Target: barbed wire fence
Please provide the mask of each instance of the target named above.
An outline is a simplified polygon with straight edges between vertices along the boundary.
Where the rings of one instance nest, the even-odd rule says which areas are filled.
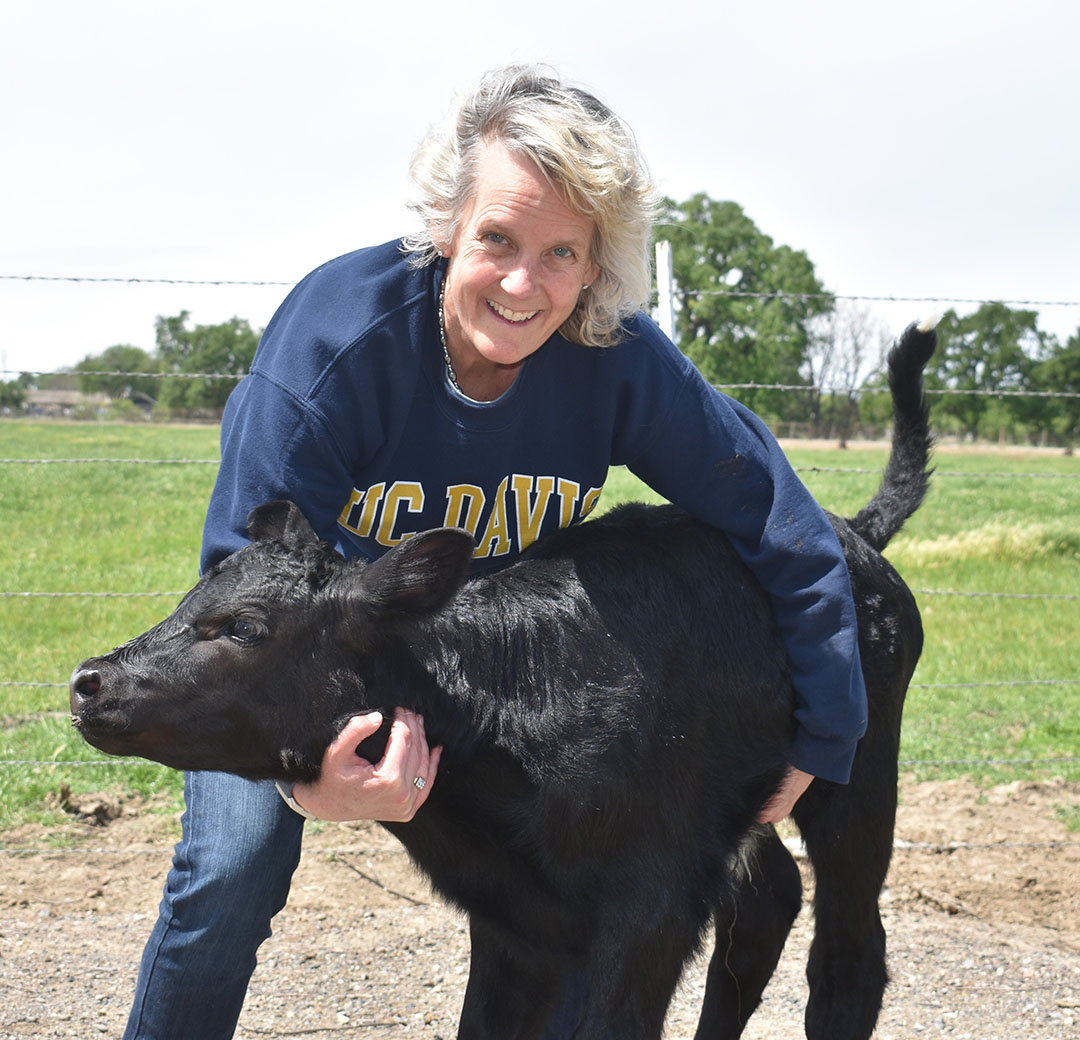
[[[994,302],[1023,307],[1080,307],[1080,300],[985,300],[955,297],[832,294],[826,293],[747,292],[735,290],[701,290],[696,295],[726,295],[770,299],[802,299],[825,298],[861,302],[979,305]],[[0,274],[0,281],[148,284],[227,287],[291,287],[291,282],[261,280],[59,276]],[[0,465],[48,466],[62,464],[93,465],[146,465],[157,466],[218,465],[219,459],[79,457],[71,458],[0,458]],[[1080,757],[908,759],[901,762],[904,767],[1007,767],[1030,766],[1040,769],[1080,763]],[[0,588],[0,599],[105,599],[158,598],[175,600],[184,594],[182,590],[136,591],[79,590],[56,592]],[[0,784],[5,771],[16,769],[47,769],[58,772],[89,767],[123,769],[147,764],[140,759],[10,759],[0,759]],[[1018,592],[994,590],[961,591],[948,589],[913,589],[919,596],[1076,602],[1080,594]],[[982,682],[913,683],[911,688],[959,689],[985,687],[1080,687],[1080,677]],[[131,378],[242,379],[244,373],[85,371],[71,374]],[[934,477],[1077,480],[1080,473],[937,471]],[[927,393],[971,396],[1077,398],[1080,393],[1056,391],[927,389]],[[721,390],[776,390],[786,392],[848,393],[851,387],[749,383],[720,385]],[[42,711],[13,715],[1,713],[6,727],[67,717],[67,713]],[[0,853],[17,854],[49,853],[92,854],[96,851],[122,852],[126,850],[58,849],[43,847],[9,847],[0,843]],[[0,676],[0,690],[15,688],[66,689],[68,683],[48,680],[18,681]],[[877,474],[876,468],[814,466],[803,471],[862,474]],[[974,843],[952,842],[932,849],[945,852],[956,848],[1004,848],[1016,843]],[[1080,845],[1080,841],[1049,841],[1039,846]],[[25,370],[0,369],[0,377],[25,374]],[[126,851],[160,853],[161,846]],[[61,373],[29,372],[34,377]],[[888,392],[886,387],[874,387],[869,392]],[[898,847],[912,846],[898,839]]]
[[[733,289],[693,290],[696,295],[722,295],[774,299],[820,299],[899,303],[953,303],[971,305],[998,303],[1013,307],[1080,307],[1080,300],[990,299],[952,296],[907,296],[888,294],[848,294],[829,292],[814,293],[778,291],[752,292]],[[199,279],[157,277],[9,274],[0,273],[0,281],[89,283],[105,283],[135,285],[144,284],[221,287],[271,287],[292,288],[295,283],[291,281],[273,280]]]

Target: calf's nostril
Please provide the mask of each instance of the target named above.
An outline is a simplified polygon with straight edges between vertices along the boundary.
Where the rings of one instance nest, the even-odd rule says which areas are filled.
[[[72,695],[84,699],[94,697],[101,689],[101,676],[97,671],[89,670],[77,670],[73,675],[70,682],[70,688]]]

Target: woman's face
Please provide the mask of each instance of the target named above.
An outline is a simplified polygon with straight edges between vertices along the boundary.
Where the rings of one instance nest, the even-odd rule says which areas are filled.
[[[444,302],[444,315],[448,347],[459,384],[467,395],[485,400],[498,396],[510,385],[522,361],[541,346],[573,312],[583,287],[595,278],[598,270],[590,254],[595,228],[593,222],[570,209],[531,160],[508,151],[500,142],[484,144],[478,158],[474,195],[466,207],[447,252],[449,263]]]

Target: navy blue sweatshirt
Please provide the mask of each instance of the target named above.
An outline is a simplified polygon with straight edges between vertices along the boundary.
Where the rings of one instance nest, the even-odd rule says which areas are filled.
[[[846,783],[857,742],[865,729],[866,697],[858,655],[854,606],[846,566],[829,521],[792,470],[766,425],[740,404],[712,388],[648,317],[640,313],[629,322],[621,344],[608,348],[581,347],[556,334],[524,362],[512,386],[496,401],[477,403],[461,395],[448,380],[438,332],[437,309],[443,264],[414,270],[394,242],[348,254],[319,267],[292,291],[266,328],[250,373],[229,398],[222,425],[222,462],[206,520],[202,559],[204,569],[245,544],[247,513],[265,500],[288,497],[299,505],[319,535],[347,556],[376,557],[415,532],[445,525],[465,527],[477,538],[473,572],[486,573],[504,566],[543,533],[581,521],[595,506],[610,466],[624,464],[661,495],[724,532],[771,597],[796,686],[798,730],[790,761],[815,776]]]

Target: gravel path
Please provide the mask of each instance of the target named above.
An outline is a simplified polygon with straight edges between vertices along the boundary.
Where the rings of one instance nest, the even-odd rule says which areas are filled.
[[[1080,841],[1057,820],[1057,806],[1078,804],[1080,788],[1060,783],[1016,785],[987,792],[958,781],[906,786],[898,833],[913,846],[898,848],[883,903],[893,978],[875,1037],[884,1040],[945,1036],[975,1040],[1063,1040],[1080,1037]],[[452,1038],[466,978],[468,941],[463,919],[436,901],[394,841],[376,827],[325,827],[310,835],[291,899],[261,955],[237,1036],[242,1040]],[[0,887],[0,1038],[80,1038],[121,1035],[133,987],[136,964],[152,920],[168,858],[160,821],[130,809],[104,827],[73,823],[82,845],[77,851],[46,852],[43,834],[6,834],[4,845],[33,845],[32,855],[3,854],[4,879]],[[746,1038],[777,1040],[802,1036],[803,970],[811,930],[804,910]],[[703,964],[691,966],[669,1014],[667,1040],[692,1037],[703,985]]]

